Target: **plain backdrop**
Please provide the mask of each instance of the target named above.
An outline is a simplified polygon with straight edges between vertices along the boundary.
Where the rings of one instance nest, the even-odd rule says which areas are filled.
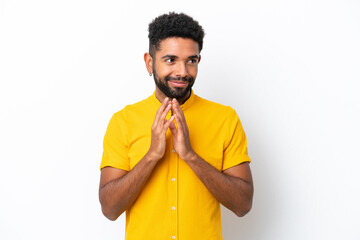
[[[41,240],[86,239],[124,239],[125,216],[112,223],[102,215],[98,199],[99,169],[102,153],[102,141],[110,116],[125,106],[148,97],[154,90],[153,79],[148,75],[142,58],[148,47],[147,31],[148,23],[160,14],[172,11],[187,13],[199,21],[206,31],[198,77],[193,89],[197,95],[233,107],[239,115],[247,135],[255,188],[253,208],[249,214],[240,219],[223,207],[223,234],[225,240],[240,239],[251,240],[360,239],[359,135],[360,109],[359,85],[360,77],[360,3],[356,0],[334,0],[290,1],[286,0],[218,1],[96,1],[74,0],[52,1],[0,0],[0,149],[1,172],[0,177],[0,240],[37,239]]]

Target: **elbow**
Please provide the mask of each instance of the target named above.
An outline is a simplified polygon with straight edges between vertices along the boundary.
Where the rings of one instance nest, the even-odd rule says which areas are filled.
[[[102,207],[102,212],[104,216],[108,219],[112,221],[115,221],[121,214],[122,213],[118,214],[115,214],[107,208],[103,206]]]
[[[115,221],[123,212],[123,210],[118,211],[119,209],[114,207],[112,203],[108,201],[107,200],[104,195],[100,192],[99,197],[101,208],[103,215],[108,219],[112,221]]]
[[[251,186],[248,192],[246,192],[246,193],[240,202],[239,201],[236,208],[235,206],[235,210],[234,213],[235,213],[237,217],[242,217],[249,213],[252,207],[253,197],[253,187],[251,183]]]
[[[234,212],[237,217],[241,217],[245,216],[249,211],[250,213],[250,211],[252,207],[252,203],[250,202],[245,204],[244,204],[235,210]]]
[[[244,210],[239,210],[235,212],[235,215],[238,217],[244,217],[250,210],[251,209],[248,209]]]
[[[107,202],[104,198],[102,198],[100,194],[100,199],[101,209],[104,216],[108,219],[112,221],[114,221],[122,214],[124,210],[116,210],[118,209],[113,207],[111,203]]]
[[[109,213],[109,212],[102,210],[103,215],[108,219],[112,221],[114,221],[118,218],[114,215]]]

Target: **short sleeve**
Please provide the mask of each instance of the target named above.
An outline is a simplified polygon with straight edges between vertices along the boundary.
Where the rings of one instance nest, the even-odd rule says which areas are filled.
[[[232,108],[227,120],[228,124],[228,134],[227,139],[225,144],[223,160],[223,166],[222,171],[223,171],[231,167],[235,166],[244,162],[252,162],[248,154],[247,145],[247,141],[246,136],[239,118],[235,111]]]
[[[119,112],[113,115],[109,123],[104,137],[103,146],[103,153],[102,160],[100,168],[101,169],[108,166],[129,171],[130,167],[128,155],[128,150],[125,131],[126,127],[124,123],[121,119]]]

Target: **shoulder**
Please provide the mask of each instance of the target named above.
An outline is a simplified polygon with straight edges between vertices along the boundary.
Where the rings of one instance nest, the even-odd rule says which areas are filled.
[[[131,117],[131,116],[138,115],[147,111],[148,110],[153,108],[151,99],[149,97],[145,99],[135,103],[127,105],[122,109],[118,111],[113,114],[113,117],[120,119],[132,118]]]
[[[225,105],[212,101],[206,99],[195,95],[195,106],[203,111],[205,111],[209,114],[210,113],[213,115],[217,115],[225,117],[232,115],[236,115],[236,113],[234,109],[230,106]]]

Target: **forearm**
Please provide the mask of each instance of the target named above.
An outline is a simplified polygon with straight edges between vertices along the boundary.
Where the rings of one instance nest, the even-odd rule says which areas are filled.
[[[123,176],[110,181],[100,188],[99,192],[99,196],[103,212],[105,216],[111,220],[116,220],[123,212],[129,208],[137,197],[150,175],[156,165],[157,161],[152,160],[150,156],[147,154],[138,163],[133,169]]]
[[[207,188],[219,202],[232,211],[238,216],[243,216],[251,209],[253,192],[253,187],[251,182],[238,177],[231,176],[219,171],[207,162],[202,159],[197,155],[195,154],[192,158],[186,161],[189,166],[191,167],[194,172]]]

